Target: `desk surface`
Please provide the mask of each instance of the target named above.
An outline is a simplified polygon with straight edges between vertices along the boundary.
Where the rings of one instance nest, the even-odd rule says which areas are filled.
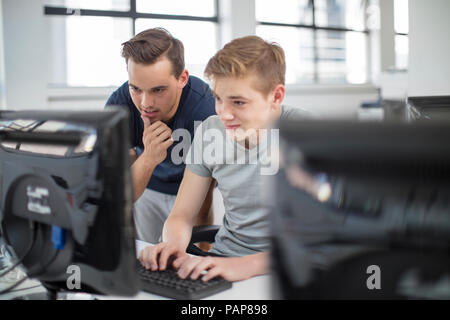
[[[242,281],[234,282],[232,288],[205,298],[207,300],[266,300],[271,299],[270,286],[270,275],[264,275]],[[0,300],[7,299],[13,299],[21,295],[33,293],[44,292],[44,288],[40,286],[38,281],[34,280],[27,280],[17,288],[20,291],[13,292],[0,296]],[[95,296],[95,298],[103,300],[164,300],[169,299],[164,297],[140,291],[135,297],[111,296]],[[146,245],[152,245],[136,239],[136,251],[137,255]],[[75,294],[66,296],[69,299],[86,299],[86,295]],[[4,284],[3,287],[7,287]],[[26,288],[32,288],[27,290]],[[0,285],[1,290],[2,285]]]

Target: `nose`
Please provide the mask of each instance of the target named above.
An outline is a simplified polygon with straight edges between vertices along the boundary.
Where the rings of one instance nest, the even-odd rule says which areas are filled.
[[[222,103],[219,105],[217,105],[217,113],[222,120],[224,120],[229,121],[234,119],[234,115],[232,111],[232,108],[226,103]]]
[[[154,100],[150,93],[144,92],[143,92],[141,100],[141,107],[146,108],[148,108],[154,106]]]

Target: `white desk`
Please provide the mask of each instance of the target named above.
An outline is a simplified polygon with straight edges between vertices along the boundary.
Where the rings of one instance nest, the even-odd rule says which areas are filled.
[[[234,282],[232,288],[208,297],[204,300],[266,300],[271,299],[270,282],[270,275],[262,275],[244,281]],[[36,286],[40,283],[35,280],[27,280],[16,289],[28,288],[30,287],[33,289],[25,290],[21,290],[18,292],[13,292],[0,296],[0,300],[7,299],[12,299],[21,295],[40,292],[44,292],[46,290],[41,286]],[[136,296],[132,297],[114,296],[95,296],[95,298],[103,300],[167,300],[168,298],[144,292],[139,292]],[[137,256],[142,249],[149,244],[139,240],[136,240],[136,252]],[[70,294],[66,297],[69,299],[85,299],[89,296],[81,294]]]
[[[45,293],[46,289],[41,285],[39,281],[35,280],[26,280],[20,285],[8,293],[6,294],[0,295],[0,300],[10,300],[21,297],[21,296],[25,295]],[[1,282],[0,285],[0,290],[5,289],[14,283],[15,282]]]

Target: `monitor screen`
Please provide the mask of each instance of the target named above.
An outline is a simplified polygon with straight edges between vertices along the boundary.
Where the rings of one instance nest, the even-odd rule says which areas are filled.
[[[139,282],[136,272],[135,236],[132,209],[132,188],[130,164],[128,156],[129,144],[128,113],[122,109],[113,109],[98,111],[5,111],[0,113],[0,203],[1,235],[17,259],[22,259],[22,266],[29,277],[38,279],[48,288],[59,290],[75,290],[92,293],[120,295],[135,295],[139,290]],[[74,270],[78,271],[80,286],[70,286],[68,281]]]
[[[420,96],[418,97],[408,97],[407,102],[407,112],[409,120],[450,120],[450,96]]]
[[[333,121],[285,121],[280,122],[280,171],[270,178],[268,191],[273,210],[272,219],[272,264],[274,268],[274,293],[276,298],[297,299],[301,298],[348,299],[373,298],[450,298],[447,279],[450,275],[450,170],[450,123],[429,121],[424,122],[400,123]],[[429,280],[421,275],[430,275]]]

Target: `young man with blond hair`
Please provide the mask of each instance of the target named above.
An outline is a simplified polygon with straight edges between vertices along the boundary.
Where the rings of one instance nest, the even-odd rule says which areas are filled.
[[[190,276],[194,280],[200,277],[205,281],[217,276],[221,276],[230,281],[241,280],[266,273],[268,269],[268,252],[270,248],[269,231],[269,207],[261,202],[262,160],[266,158],[269,148],[267,136],[262,133],[269,131],[278,118],[303,115],[303,110],[290,108],[281,105],[285,95],[285,58],[283,49],[276,44],[267,42],[256,36],[248,36],[231,41],[211,58],[205,70],[205,75],[211,80],[217,115],[209,117],[197,130],[186,160],[186,170],[173,208],[164,226],[162,242],[154,246],[149,246],[140,252],[139,260],[147,268],[153,270],[164,270],[170,262],[182,279]],[[206,194],[212,179],[216,179],[224,200],[225,212],[222,225],[216,236],[208,257],[191,257],[185,252],[191,236],[194,218]],[[251,153],[257,156],[252,158]]]

